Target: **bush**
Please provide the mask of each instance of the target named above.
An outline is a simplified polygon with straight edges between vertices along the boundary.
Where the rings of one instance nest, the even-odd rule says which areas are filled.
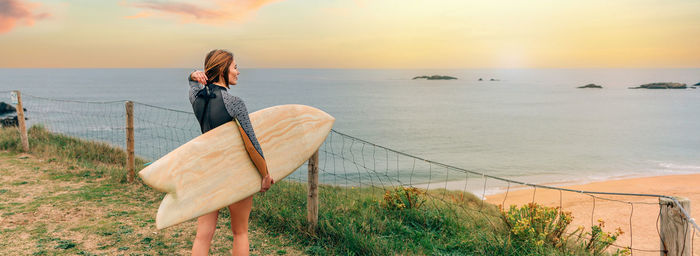
[[[562,236],[566,229],[573,219],[570,212],[561,212],[559,208],[545,207],[532,202],[519,208],[512,205],[508,211],[503,213],[503,217],[506,224],[515,238],[522,241],[535,244],[540,246],[547,242],[556,247],[562,246]]]
[[[573,233],[566,238],[569,240],[581,250],[587,251],[594,255],[600,255],[610,247],[623,232],[619,227],[615,229],[615,232],[607,232],[603,231],[605,224],[604,220],[599,219],[597,225],[592,226],[590,232],[583,232],[583,226],[578,227]],[[631,253],[628,247],[624,249],[617,249],[612,255],[630,255]]]
[[[382,206],[390,210],[413,209],[417,209],[421,207],[425,201],[424,192],[416,188],[412,187],[397,187],[392,190],[386,190],[383,197],[384,201],[383,200]]]
[[[559,207],[547,207],[534,203],[530,203],[519,208],[515,206],[511,206],[507,212],[502,209],[501,211],[503,219],[509,229],[514,243],[533,245],[541,249],[550,246],[557,248],[563,252],[577,252],[594,255],[601,255],[610,247],[623,232],[619,227],[612,233],[603,231],[604,223],[601,219],[598,224],[591,227],[591,232],[584,232],[584,227],[580,226],[572,233],[566,235],[566,231],[573,219],[571,212],[561,211]],[[629,255],[630,251],[627,249],[618,249],[611,255]]]

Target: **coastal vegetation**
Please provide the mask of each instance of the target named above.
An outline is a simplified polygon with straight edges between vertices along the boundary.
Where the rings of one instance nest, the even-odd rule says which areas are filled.
[[[319,186],[320,203],[318,229],[312,232],[307,231],[306,210],[306,184],[293,181],[279,181],[270,191],[255,197],[250,225],[251,255],[336,255],[547,255],[625,255],[627,250],[610,251],[609,247],[621,232],[604,232],[602,223],[589,230],[570,228],[571,214],[559,209],[532,204],[504,209],[484,202],[472,194],[441,189],[426,190],[407,187],[365,187]],[[0,209],[4,225],[0,233],[0,254],[67,255],[161,255],[188,254],[194,238],[195,219],[164,230],[155,229],[154,217],[163,194],[140,183],[126,183],[124,165],[125,151],[103,143],[87,141],[52,133],[37,125],[29,129],[30,153],[22,153],[17,128],[0,129]],[[212,253],[218,255],[228,254],[233,237],[228,229],[228,210],[221,210],[217,233],[212,244]],[[142,166],[146,160],[137,159],[137,165]]]

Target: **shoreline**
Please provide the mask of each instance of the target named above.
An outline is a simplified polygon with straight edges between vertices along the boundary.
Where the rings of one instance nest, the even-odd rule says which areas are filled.
[[[484,179],[478,176],[460,180],[454,180],[439,182],[422,183],[413,185],[415,187],[425,189],[445,189],[455,191],[464,191],[469,192],[480,198],[488,198],[496,195],[503,194],[507,191],[513,192],[528,189],[532,189],[532,186],[506,182],[491,178],[487,178],[486,188],[484,193]],[[613,175],[602,178],[594,178],[560,181],[554,181],[539,183],[522,181],[515,178],[504,178],[530,184],[560,188],[566,188],[607,182],[653,178],[664,177],[669,176],[700,175],[700,172],[677,172],[664,174],[654,173],[644,175],[635,173],[633,174]],[[606,191],[609,192],[620,192],[618,191]]]
[[[654,252],[633,250],[635,255],[659,255],[660,241],[655,224],[659,213],[658,198],[653,197],[600,195],[593,198],[592,196],[578,193],[542,188],[532,189],[527,187],[523,189],[511,189],[507,192],[486,195],[487,202],[508,207],[512,205],[523,205],[534,201],[539,204],[552,207],[557,207],[561,206],[563,210],[572,212],[574,219],[569,227],[573,229],[579,226],[584,226],[589,231],[592,224],[597,224],[598,219],[605,221],[604,231],[611,231],[619,227],[624,233],[620,236],[615,244],[625,247],[632,245],[632,248],[646,250],[658,250]],[[700,216],[700,182],[700,174],[678,174],[674,175],[653,176],[617,179],[592,182],[582,184],[557,186],[568,189],[603,192],[613,192],[651,194],[684,197],[691,201],[690,217]],[[700,239],[694,239],[694,255],[700,255]]]

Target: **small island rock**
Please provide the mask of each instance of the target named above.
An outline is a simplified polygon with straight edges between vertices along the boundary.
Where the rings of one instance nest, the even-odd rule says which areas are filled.
[[[18,118],[16,112],[16,108],[13,106],[4,102],[0,102],[0,127],[14,127],[18,126]],[[23,108],[24,111],[26,111],[26,108]],[[27,119],[25,116],[25,120]]]
[[[631,87],[628,89],[685,89],[687,88],[686,84],[682,83],[664,82],[658,82],[656,83],[652,83],[640,85],[639,87]]]
[[[600,85],[592,84],[587,84],[587,85],[576,87],[579,88],[604,88]]]
[[[458,79],[456,77],[446,76],[437,75],[433,75],[431,76],[417,76],[413,78],[413,80],[418,79],[436,80],[454,80]]]

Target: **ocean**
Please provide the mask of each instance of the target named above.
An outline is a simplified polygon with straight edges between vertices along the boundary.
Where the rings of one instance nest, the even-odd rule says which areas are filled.
[[[700,89],[670,90],[627,89],[641,84],[655,82],[679,82],[691,85],[700,82],[700,69],[474,69],[452,70],[393,69],[371,70],[339,69],[242,69],[238,85],[232,87],[230,92],[243,98],[250,112],[271,106],[290,103],[310,105],[321,109],[336,117],[335,130],[396,150],[446,164],[506,178],[541,184],[565,184],[631,177],[695,173],[700,172]],[[131,100],[147,104],[192,112],[187,97],[187,76],[192,69],[0,69],[0,91],[21,90],[23,94],[42,97],[84,101]],[[411,80],[415,76],[435,74],[455,76],[459,80]],[[575,89],[589,83],[603,85],[604,89]],[[9,97],[0,95],[0,101],[9,101]]]

